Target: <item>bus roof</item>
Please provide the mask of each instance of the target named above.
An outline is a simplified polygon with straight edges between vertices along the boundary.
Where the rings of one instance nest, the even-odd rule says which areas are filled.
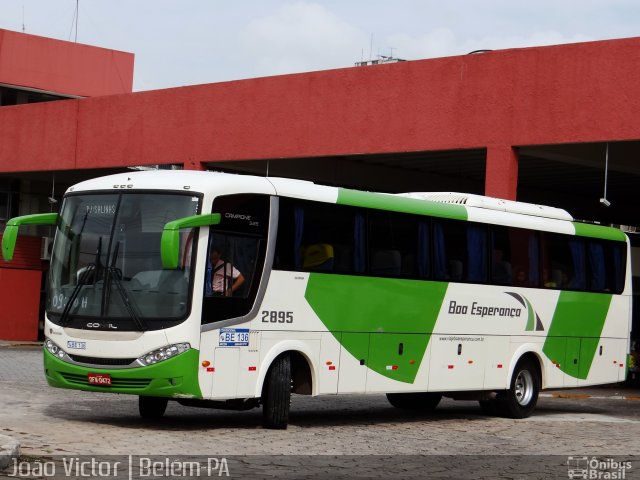
[[[540,205],[472,194],[453,192],[411,192],[409,193],[399,194],[407,197],[442,203],[464,205],[468,207],[478,208],[530,215],[561,220],[573,221],[574,219],[566,210],[554,207]]]
[[[206,171],[163,170],[128,172],[95,178],[77,184],[69,188],[67,192],[118,190],[168,190],[215,195],[237,193],[260,193],[316,201],[449,218],[507,225],[599,238],[624,241],[627,236],[619,229],[574,221],[573,217],[563,209],[478,195],[452,192],[414,192],[395,194],[368,192],[316,184],[309,181],[277,177],[261,177],[249,175]]]

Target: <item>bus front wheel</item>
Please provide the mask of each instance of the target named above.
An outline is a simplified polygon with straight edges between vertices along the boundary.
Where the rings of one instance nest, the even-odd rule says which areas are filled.
[[[519,362],[514,370],[511,382],[509,389],[497,395],[497,406],[500,413],[504,416],[517,419],[529,417],[536,406],[541,384],[539,369],[536,363],[527,357]]]
[[[263,424],[266,428],[275,429],[286,429],[288,424],[292,385],[291,362],[289,354],[284,354],[275,359],[267,374],[262,394],[263,414]]]
[[[167,398],[144,396],[139,396],[139,412],[141,417],[145,419],[157,419],[161,418],[164,414],[166,410],[168,402]]]

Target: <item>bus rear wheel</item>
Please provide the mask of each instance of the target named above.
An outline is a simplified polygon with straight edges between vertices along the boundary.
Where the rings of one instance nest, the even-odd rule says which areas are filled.
[[[526,358],[518,362],[514,371],[509,389],[497,395],[497,406],[500,413],[504,416],[516,419],[526,418],[530,416],[536,406],[541,384],[539,369],[536,363],[530,359]]]
[[[166,410],[168,402],[167,398],[144,396],[139,396],[139,412],[141,417],[145,419],[157,419],[161,418],[164,414]]]
[[[292,385],[291,362],[289,354],[284,354],[275,359],[267,374],[262,394],[263,414],[263,424],[265,428],[276,429],[286,429],[288,424]]]
[[[386,394],[389,403],[396,408],[403,409],[427,411],[431,411],[435,409],[439,403],[442,397],[442,394],[434,392],[418,392],[416,393],[390,393]]]

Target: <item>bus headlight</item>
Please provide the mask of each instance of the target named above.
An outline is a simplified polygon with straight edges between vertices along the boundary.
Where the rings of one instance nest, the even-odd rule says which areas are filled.
[[[174,344],[151,351],[140,357],[137,360],[141,365],[146,366],[151,365],[176,356],[190,349],[191,348],[189,343],[181,343],[177,344]]]
[[[69,359],[65,351],[63,350],[56,344],[50,339],[46,338],[44,344],[46,349],[54,356],[62,360],[69,361]]]

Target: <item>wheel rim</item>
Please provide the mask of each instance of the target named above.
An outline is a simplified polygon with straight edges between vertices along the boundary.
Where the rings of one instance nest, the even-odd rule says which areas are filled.
[[[519,405],[523,406],[527,406],[532,399],[534,391],[533,378],[531,373],[527,370],[523,370],[518,373],[516,378],[514,387],[515,397]]]

